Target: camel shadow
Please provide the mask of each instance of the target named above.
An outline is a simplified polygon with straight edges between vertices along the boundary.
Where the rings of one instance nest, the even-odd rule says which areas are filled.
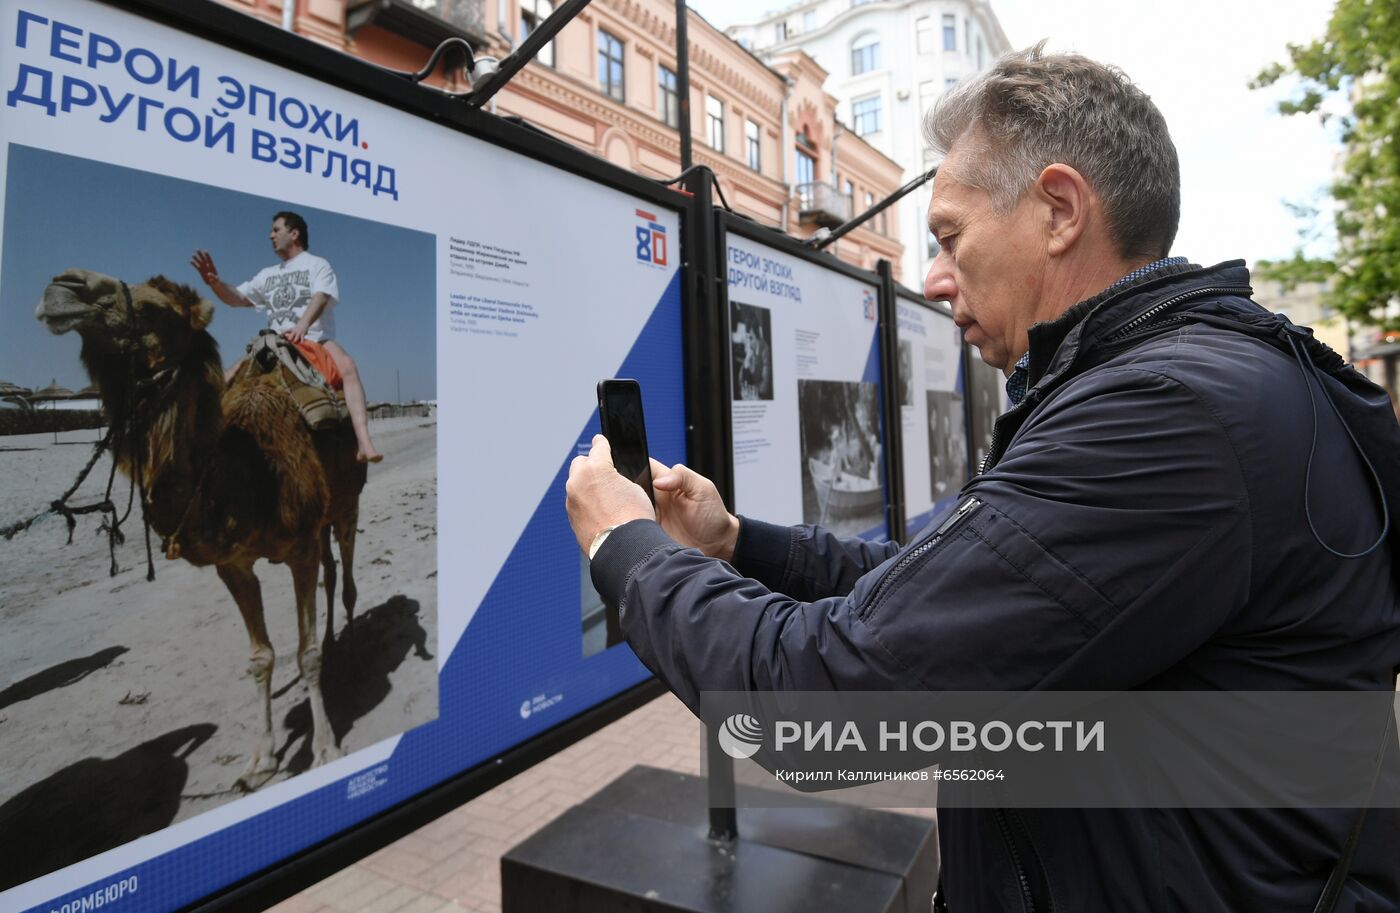
[[[333,641],[323,646],[322,689],[327,715],[338,746],[356,723],[383,702],[393,690],[390,677],[412,653],[418,659],[431,661],[435,658],[427,649],[427,633],[419,621],[420,603],[403,595],[396,595],[380,605],[356,617],[352,626],[341,628]],[[287,712],[284,722],[287,738],[277,753],[281,766],[292,776],[310,768],[312,723],[309,702],[304,699]]]
[[[189,773],[188,757],[217,731],[215,724],[205,723],[179,728],[110,758],[92,757],[76,762],[26,789],[0,806],[0,833],[23,838],[6,842],[7,849],[0,855],[0,892],[166,827],[175,820]]]
[[[123,646],[114,646],[99,651],[90,656],[64,661],[32,675],[11,685],[0,692],[0,709],[36,697],[49,691],[74,684],[93,672],[103,668],[129,649]]]

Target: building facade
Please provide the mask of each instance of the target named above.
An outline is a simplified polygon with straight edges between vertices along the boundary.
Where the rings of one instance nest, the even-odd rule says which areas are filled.
[[[901,165],[907,181],[937,163],[927,155],[921,129],[922,118],[946,89],[964,76],[980,71],[1012,48],[987,0],[806,0],[725,32],[769,62],[798,51],[806,53],[830,73],[824,88],[838,99],[837,116],[855,134]],[[918,288],[938,247],[923,224],[931,190],[927,185],[908,198],[901,211],[898,233],[905,243],[901,273],[908,285]]]
[[[902,184],[902,168],[885,153],[837,124],[838,99],[821,91],[829,74],[800,50],[776,55],[766,64],[692,11],[688,18],[691,130],[694,162],[713,169],[733,210],[799,238],[844,221],[867,198],[880,200]],[[680,173],[675,6],[666,0],[594,0],[491,101],[496,114],[517,117],[580,148],[647,177],[669,179]],[[466,38],[476,54],[504,57],[553,12],[552,0],[220,0],[269,22],[284,23],[284,12],[297,33],[396,70],[419,70],[436,44],[451,36]],[[902,251],[895,214],[851,232],[833,250],[841,259],[868,269],[884,258],[900,269]],[[461,92],[470,87],[459,68],[430,78],[430,83]]]

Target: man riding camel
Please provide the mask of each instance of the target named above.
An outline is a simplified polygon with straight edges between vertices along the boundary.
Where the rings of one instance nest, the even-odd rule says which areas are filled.
[[[357,460],[378,463],[384,458],[375,447],[369,433],[365,393],[355,361],[335,339],[334,308],[338,301],[337,277],[325,259],[309,253],[309,232],[305,220],[295,212],[283,211],[276,214],[268,237],[280,262],[261,270],[256,276],[234,288],[221,280],[209,251],[197,250],[190,263],[220,300],[233,307],[254,307],[267,312],[269,326],[298,348],[333,387],[342,389],[358,442]],[[227,377],[230,381],[241,365],[241,361],[228,370]]]

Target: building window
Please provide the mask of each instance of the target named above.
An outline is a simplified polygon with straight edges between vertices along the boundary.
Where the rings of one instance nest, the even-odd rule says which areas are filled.
[[[953,77],[945,78],[944,87],[945,91],[951,90],[953,88],[957,85],[958,79]]]
[[[943,47],[945,51],[954,51],[957,49],[956,38],[956,18],[954,14],[944,14],[942,18],[943,28]]]
[[[813,9],[803,13],[803,31],[813,31],[816,27],[816,13]]]
[[[706,108],[709,144],[717,152],[724,152],[725,146],[724,115],[724,106],[720,100],[707,94],[706,99]]]
[[[679,116],[676,74],[664,66],[658,66],[659,112],[664,124],[677,129],[679,122]]]
[[[620,102],[625,101],[623,44],[621,40],[605,31],[600,29],[598,33],[598,67],[600,88],[606,94]]]
[[[916,51],[921,54],[934,52],[933,17],[925,16],[916,19]]]
[[[854,100],[852,104],[852,115],[854,130],[860,137],[880,132],[881,128],[881,98],[878,94],[866,98]]]
[[[774,24],[776,42],[782,42],[786,40],[788,32],[786,21],[781,21]]]
[[[553,6],[550,0],[520,0],[519,40],[523,43],[528,36],[538,28],[540,24],[552,14]],[[554,45],[552,40],[542,48],[535,57],[537,61],[550,67],[554,67]]]
[[[755,171],[761,171],[761,159],[760,128],[758,124],[751,120],[746,120],[745,124],[746,140],[746,155],[748,167]]]
[[[977,67],[979,70],[983,67],[984,61],[984,45],[982,37],[979,35],[977,39]]]
[[[868,227],[885,235],[885,211],[882,211],[867,224]],[[868,211],[875,206],[875,198],[872,192],[867,191],[864,196],[864,207],[863,211]]]
[[[964,20],[965,27],[964,36],[964,47],[970,49],[972,48],[972,34],[971,30],[972,22],[970,16]]]
[[[929,110],[933,108],[940,93],[936,82],[931,80],[920,83],[919,88],[919,110],[921,116],[926,115]]]
[[[853,182],[849,179],[844,181],[843,194],[850,204],[853,209],[854,206],[855,194]]]
[[[815,181],[816,162],[814,157],[800,148],[796,153],[796,175],[801,209],[811,209],[811,187]]]
[[[872,71],[879,67],[879,56],[880,46],[878,34],[871,32],[867,32],[857,37],[853,42],[851,48],[851,67],[853,76]]]

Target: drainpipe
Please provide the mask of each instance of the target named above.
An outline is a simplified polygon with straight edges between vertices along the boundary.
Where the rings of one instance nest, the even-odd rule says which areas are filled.
[[[295,20],[296,16],[296,0],[283,0],[282,7],[282,28],[287,31],[294,31]]]
[[[837,153],[837,144],[844,131],[842,125],[833,119],[833,134],[831,144],[831,183],[834,197],[839,198],[841,194],[840,184],[837,171],[838,162]],[[832,249],[833,255],[839,252],[839,241],[833,244]]]
[[[793,152],[788,137],[789,115],[789,102],[794,81],[785,75],[784,79],[785,91],[781,107],[780,156],[782,167],[782,180],[785,187],[786,193],[781,215],[781,229],[784,234],[788,234],[789,224],[789,210],[793,195],[793,188],[789,181],[789,155]]]

